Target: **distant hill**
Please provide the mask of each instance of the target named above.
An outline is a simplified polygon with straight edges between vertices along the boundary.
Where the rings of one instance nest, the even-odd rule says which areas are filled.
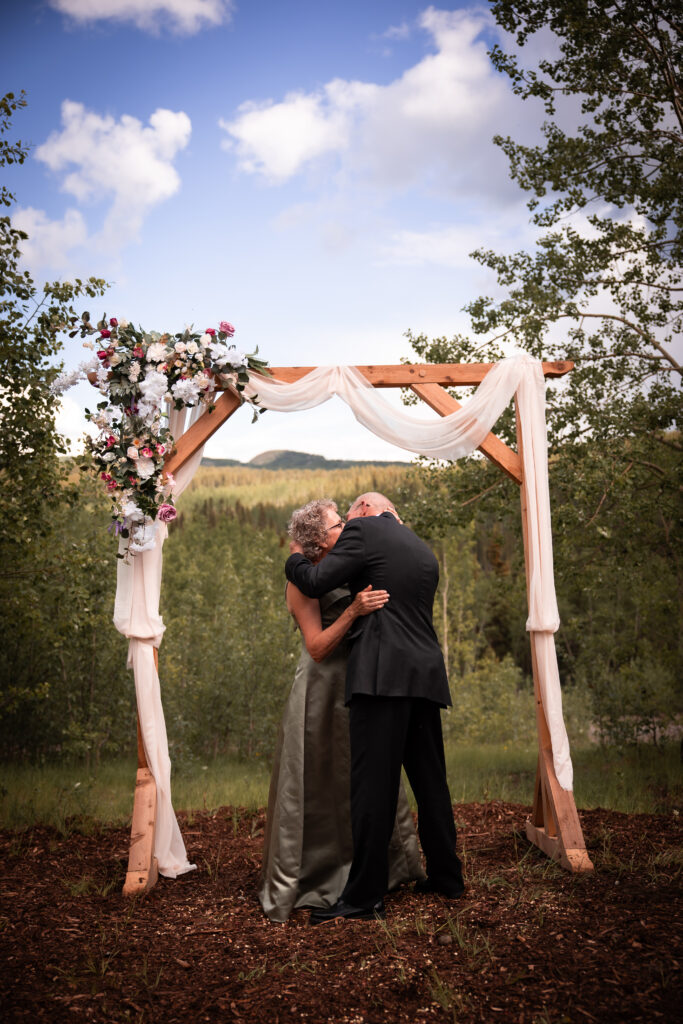
[[[370,460],[329,460],[323,456],[308,453],[285,450],[273,450],[259,454],[246,463],[231,459],[221,459],[203,458],[201,464],[205,467],[225,467],[236,466],[247,468],[277,470],[306,468],[304,469],[333,470],[364,466],[378,466],[407,465],[400,460],[392,461]]]

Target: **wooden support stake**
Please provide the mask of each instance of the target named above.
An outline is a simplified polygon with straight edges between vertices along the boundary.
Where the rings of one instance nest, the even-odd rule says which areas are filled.
[[[137,730],[138,763],[131,830],[128,867],[123,888],[124,895],[138,895],[146,893],[155,885],[158,879],[158,868],[157,859],[154,855],[157,797],[156,783],[148,766],[138,717]],[[155,664],[158,671],[158,651],[155,647],[154,652]]]
[[[562,789],[554,770],[551,741],[540,690],[537,661],[533,641],[531,647],[539,752],[532,813],[526,824],[526,837],[550,858],[557,861],[567,870],[573,873],[593,871],[593,865],[588,855],[572,791]],[[522,527],[526,574],[527,600],[529,593],[528,505],[524,478],[520,490]],[[523,450],[519,411],[516,404],[518,449],[521,459]]]

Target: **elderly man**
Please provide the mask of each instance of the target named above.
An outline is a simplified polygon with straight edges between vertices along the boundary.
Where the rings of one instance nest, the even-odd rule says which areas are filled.
[[[346,701],[350,711],[351,764],[351,805],[354,857],[345,888],[335,907],[311,913],[312,923],[383,916],[387,880],[388,846],[395,818],[401,768],[403,764],[418,804],[418,830],[426,862],[427,880],[415,885],[420,892],[437,892],[455,900],[464,892],[461,864],[455,852],[456,833],[446,775],[440,709],[451,704],[445,665],[432,622],[432,605],[438,581],[438,564],[430,548],[401,522],[390,500],[376,492],[359,495],[349,510],[348,521],[334,549],[316,566],[294,548],[286,564],[286,576],[305,594],[315,598],[346,582],[355,593],[369,585],[389,591],[390,599],[384,607],[353,624],[346,682]]]

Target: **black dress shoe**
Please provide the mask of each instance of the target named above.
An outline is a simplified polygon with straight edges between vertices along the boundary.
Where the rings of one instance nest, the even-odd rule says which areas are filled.
[[[384,899],[381,899],[371,906],[357,907],[349,904],[339,898],[335,905],[329,908],[316,908],[310,914],[310,924],[320,924],[339,919],[346,920],[368,920],[385,917]]]
[[[413,891],[417,894],[437,894],[453,900],[461,898],[464,895],[465,889],[464,885],[451,887],[442,886],[432,883],[429,878],[416,880]]]

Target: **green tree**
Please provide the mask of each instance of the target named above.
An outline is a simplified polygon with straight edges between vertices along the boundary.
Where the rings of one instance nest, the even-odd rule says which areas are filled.
[[[664,0],[496,0],[490,5],[498,24],[516,37],[518,55],[494,46],[489,56],[522,99],[541,99],[546,113],[541,143],[530,147],[499,136],[494,141],[509,157],[511,175],[530,196],[528,204],[540,233],[535,251],[503,255],[481,249],[472,256],[495,273],[504,298],[481,297],[468,304],[474,337],[436,338],[407,334],[416,356],[435,362],[499,359],[509,341],[543,359],[571,359],[577,365],[565,380],[547,387],[556,570],[563,626],[559,638],[564,674],[592,688],[596,707],[647,720],[654,702],[632,696],[651,663],[662,710],[681,705],[673,681],[682,643],[670,608],[683,609],[680,545],[681,366],[675,350],[683,320],[683,90],[680,77],[683,31],[678,4]],[[508,520],[515,489],[492,468],[475,461],[444,473],[427,467],[433,494],[444,493],[445,503],[416,510],[424,518],[460,524],[470,515]],[[524,46],[535,33],[548,26],[555,33],[559,55],[540,61],[537,68],[524,67]],[[514,440],[514,421],[509,412],[496,429],[508,442]],[[581,104],[578,127],[569,130],[566,100]]]
[[[60,334],[75,314],[72,303],[77,297],[101,295],[105,281],[91,277],[86,281],[46,283],[39,289],[28,270],[21,268],[21,244],[28,236],[13,226],[9,215],[0,218],[0,457],[0,544],[27,546],[50,531],[50,511],[55,500],[66,496],[64,472],[57,456],[64,454],[64,445],[55,428],[56,401],[48,388],[60,368],[54,362],[61,348]],[[27,105],[23,92],[18,98],[10,92],[0,100],[0,166],[24,163],[29,150],[22,142],[12,143],[2,137],[9,130],[13,113]],[[4,185],[0,191],[0,203],[9,208],[17,199]],[[8,563],[4,558],[1,564],[5,568]]]
[[[69,746],[70,738],[98,731],[95,687],[107,687],[108,674],[105,668],[107,643],[88,637],[86,654],[81,649],[88,630],[97,631],[102,557],[92,548],[90,494],[81,518],[75,506],[79,494],[71,462],[63,457],[65,446],[55,427],[56,400],[49,388],[59,369],[60,333],[75,314],[72,304],[77,297],[101,295],[105,286],[102,280],[48,283],[38,288],[30,272],[21,267],[21,244],[27,237],[7,215],[0,217],[0,597],[4,622],[11,624],[0,658],[0,708],[4,732],[2,744],[5,753],[18,754]],[[0,166],[23,164],[29,151],[21,141],[14,143],[4,138],[15,114],[26,105],[25,96],[9,93],[0,100]],[[17,198],[3,185],[0,191],[0,204],[10,208]],[[82,530],[77,536],[72,533],[77,521]],[[103,744],[99,734],[93,749]]]

